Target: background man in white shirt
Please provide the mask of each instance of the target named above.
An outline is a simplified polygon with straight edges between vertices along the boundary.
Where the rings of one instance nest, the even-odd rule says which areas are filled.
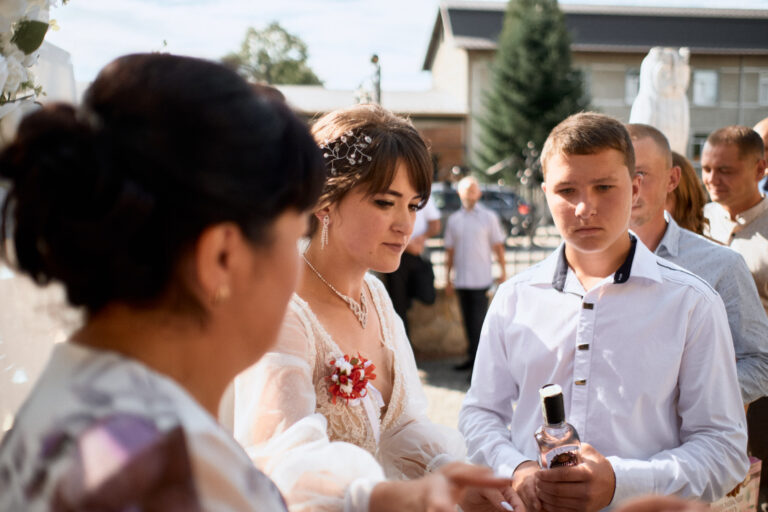
[[[474,362],[483,322],[488,306],[487,292],[493,283],[492,270],[492,254],[494,252],[501,268],[500,283],[506,280],[504,245],[505,239],[498,216],[478,202],[482,194],[477,180],[473,177],[465,177],[458,183],[458,193],[463,207],[448,217],[444,238],[446,257],[446,292],[450,295],[455,287],[457,293],[468,343],[467,360],[454,368],[458,370],[472,369]]]
[[[702,151],[702,179],[713,201],[705,206],[704,214],[709,221],[709,235],[716,240],[732,248],[743,256],[756,284],[764,308],[768,313],[768,199],[761,193],[758,184],[764,173],[766,166],[762,138],[753,130],[744,126],[729,126],[720,129],[709,135]],[[750,434],[750,449],[753,454],[765,461],[768,457],[768,397],[763,397],[750,405],[747,415]],[[761,478],[760,502],[765,503],[768,499],[768,464],[764,462]]]
[[[745,421],[736,373],[735,357],[724,306],[716,292],[700,278],[654,255],[628,231],[631,207],[638,193],[639,179],[634,176],[634,153],[629,135],[621,123],[601,114],[583,113],[569,117],[552,130],[542,151],[545,195],[557,227],[565,242],[551,256],[503,284],[494,298],[484,324],[472,383],[458,420],[473,461],[488,464],[500,474],[515,475],[514,485],[530,510],[598,510],[641,494],[674,494],[715,501],[744,479],[748,467]],[[566,416],[582,439],[582,464],[539,471],[538,450],[533,434],[541,422],[538,389],[549,382],[559,384],[564,390]]]
[[[754,131],[758,133],[763,141],[764,148],[768,148],[768,116],[757,123],[753,128]],[[768,168],[764,174],[759,183],[759,188],[763,193],[768,191]]]

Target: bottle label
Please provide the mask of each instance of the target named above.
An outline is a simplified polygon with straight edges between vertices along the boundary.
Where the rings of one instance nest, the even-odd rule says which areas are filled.
[[[552,468],[566,466],[576,466],[579,462],[579,458],[578,454],[580,447],[574,444],[569,444],[556,447],[546,453],[545,458],[546,458],[547,468]]]

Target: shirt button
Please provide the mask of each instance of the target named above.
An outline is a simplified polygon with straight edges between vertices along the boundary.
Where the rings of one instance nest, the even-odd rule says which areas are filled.
[[[589,344],[580,344],[577,346],[578,350],[583,350],[581,351],[588,350],[589,350]]]
[[[579,379],[575,381],[575,384],[581,386],[586,385],[586,379]]]
[[[594,308],[594,304],[592,303],[583,302],[583,308],[589,310],[593,310]]]

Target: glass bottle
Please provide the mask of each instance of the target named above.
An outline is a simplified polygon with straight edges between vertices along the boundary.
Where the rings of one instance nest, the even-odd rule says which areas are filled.
[[[544,418],[544,424],[538,428],[534,436],[539,447],[540,455],[539,465],[545,470],[556,467],[577,465],[581,461],[579,436],[574,427],[565,421],[565,416],[562,389],[558,384],[547,384],[541,388],[539,392],[542,404],[542,411]]]

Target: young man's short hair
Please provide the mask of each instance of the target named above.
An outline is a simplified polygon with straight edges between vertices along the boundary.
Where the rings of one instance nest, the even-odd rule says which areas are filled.
[[[673,157],[670,145],[666,136],[661,131],[654,127],[646,124],[634,123],[625,125],[630,135],[631,139],[636,140],[650,138],[661,152],[665,159],[668,167],[672,167],[673,163]]]
[[[588,155],[611,149],[619,151],[624,157],[624,162],[631,176],[635,175],[635,158],[633,146],[629,133],[622,123],[615,119],[605,115],[591,112],[573,114],[557,125],[550,133],[543,147],[541,156],[542,172],[546,177],[546,170],[549,159],[558,154],[565,155]]]
[[[764,158],[764,145],[761,136],[751,128],[739,125],[731,125],[719,129],[713,132],[707,137],[706,144],[710,146],[716,146],[730,144],[738,146],[740,160],[753,155],[757,158]]]

